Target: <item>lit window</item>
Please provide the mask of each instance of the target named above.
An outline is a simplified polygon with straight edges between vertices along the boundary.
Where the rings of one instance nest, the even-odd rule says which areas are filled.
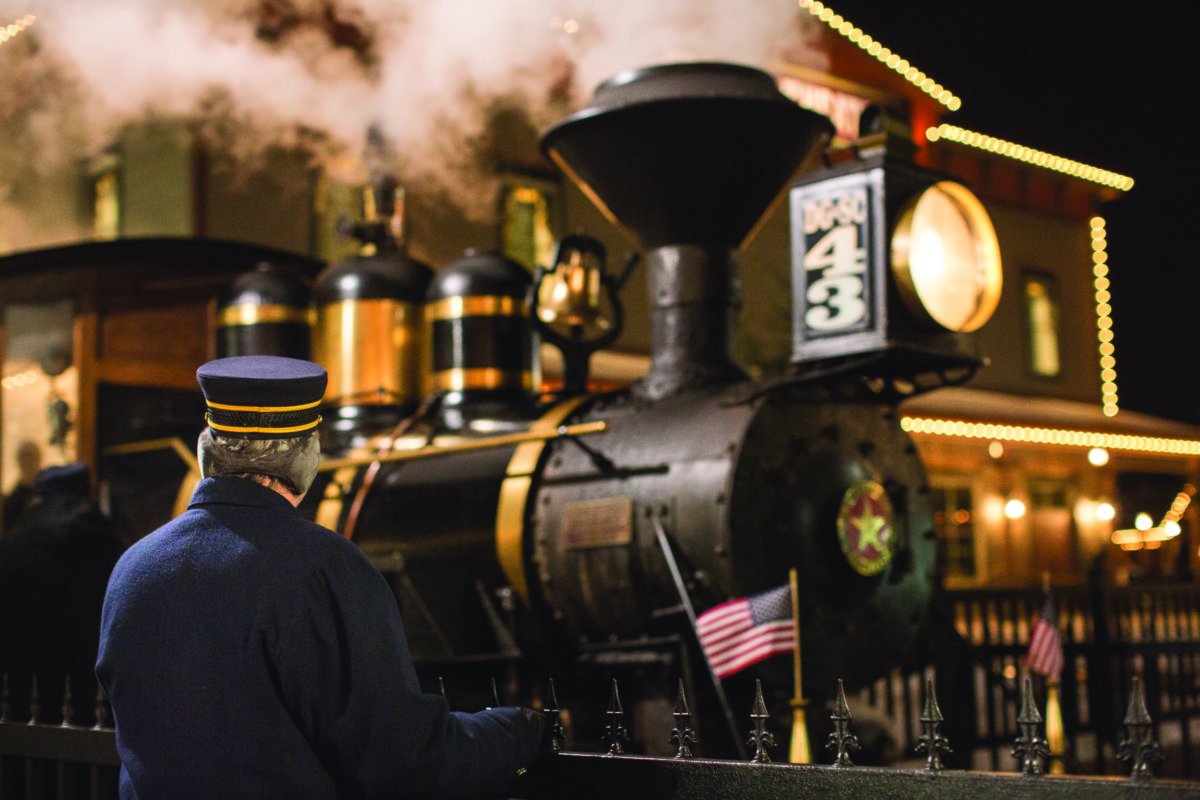
[[[1057,281],[1050,275],[1029,272],[1024,277],[1024,295],[1026,316],[1028,367],[1034,375],[1045,377],[1057,377],[1061,371],[1059,344],[1059,305],[1057,295]]]
[[[96,240],[105,241],[117,239],[120,233],[121,210],[120,185],[116,168],[109,168],[92,177],[93,197],[93,235]]]
[[[501,234],[503,254],[531,269],[537,266],[549,266],[553,257],[554,239],[553,226],[556,192],[552,185],[533,179],[515,177],[505,181],[502,198],[502,229]]]
[[[935,530],[937,538],[937,560],[945,576],[953,578],[972,578],[976,576],[977,570],[974,534],[974,510],[969,478],[965,476],[943,476],[939,478],[931,478]]]

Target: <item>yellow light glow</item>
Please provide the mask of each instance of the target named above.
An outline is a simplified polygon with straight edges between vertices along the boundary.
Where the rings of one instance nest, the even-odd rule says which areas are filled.
[[[1004,448],[1002,443],[998,441],[992,441],[988,447],[989,456],[995,459],[1001,458],[1004,452]]]
[[[1057,446],[1099,448],[1181,456],[1186,457],[1200,456],[1200,441],[1103,432],[1074,431],[959,420],[939,420],[905,416],[901,418],[901,428],[907,432],[920,435],[940,435],[967,438],[985,438],[999,441],[1034,442]]]
[[[1111,316],[1112,312],[1110,286],[1107,276],[1108,272],[1106,246],[1106,222],[1103,217],[1095,216],[1089,222],[1091,230],[1093,257],[1093,267],[1097,323],[1100,343],[1099,347],[1102,389],[1103,414],[1110,417],[1118,414],[1116,376]]]
[[[928,128],[925,135],[930,142],[945,139],[977,148],[990,150],[1024,161],[1032,161],[1041,166],[1060,172],[1077,176],[1095,183],[1125,191],[1133,187],[1133,178],[1045,153],[947,124],[943,124],[935,128]],[[953,110],[958,107],[947,101],[946,106]]]
[[[1020,499],[1011,499],[1005,503],[1004,512],[1005,516],[1009,519],[1018,519],[1024,516],[1026,511],[1026,506]]]
[[[1141,532],[1134,529],[1122,529],[1113,531],[1111,538],[1113,543],[1121,546],[1132,545],[1137,545],[1140,549],[1141,541]]]
[[[1113,505],[1107,502],[1101,502],[1096,506],[1095,513],[1096,519],[1100,521],[1109,521],[1115,518],[1115,509]]]
[[[934,99],[953,111],[961,107],[961,100],[918,70],[909,62],[867,35],[829,7],[818,0],[799,0],[798,5],[826,24],[833,30],[866,49],[868,53],[903,75],[908,81]]]
[[[1139,512],[1135,517],[1134,525],[1136,529],[1143,532],[1149,530],[1153,525],[1153,521],[1150,515],[1145,512]]]
[[[1100,448],[1093,448],[1087,453],[1088,462],[1095,466],[1102,466],[1108,463],[1109,457],[1107,450]]]
[[[0,46],[12,40],[19,34],[26,30],[36,21],[36,17],[32,15],[26,15],[7,25],[0,25]]]

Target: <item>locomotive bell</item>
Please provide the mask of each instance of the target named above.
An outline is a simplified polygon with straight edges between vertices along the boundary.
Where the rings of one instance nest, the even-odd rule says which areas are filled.
[[[311,357],[311,331],[313,319],[310,288],[295,274],[279,264],[263,261],[253,270],[240,276],[218,296],[215,325],[217,358],[247,355],[277,355],[305,360]]]
[[[548,324],[588,330],[608,330],[612,322],[603,316],[601,308],[601,290],[604,268],[602,257],[595,249],[560,245],[557,249],[553,266],[546,272],[538,289],[539,295],[538,319]]]

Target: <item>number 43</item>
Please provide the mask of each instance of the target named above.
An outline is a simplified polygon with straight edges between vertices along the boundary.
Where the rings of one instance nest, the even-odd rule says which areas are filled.
[[[806,252],[804,260],[806,270],[824,270],[819,279],[809,284],[806,297],[810,305],[805,315],[805,322],[812,329],[826,331],[852,326],[865,318],[867,310],[863,297],[863,275],[866,267],[866,250],[858,246],[858,225],[840,225],[833,228]]]

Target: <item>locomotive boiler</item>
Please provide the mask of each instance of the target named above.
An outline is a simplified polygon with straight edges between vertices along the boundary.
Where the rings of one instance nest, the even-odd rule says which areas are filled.
[[[887,335],[881,360],[825,350],[821,358],[797,358],[787,375],[751,381],[734,360],[732,336],[740,303],[737,254],[774,201],[833,132],[829,121],[785,98],[765,72],[730,64],[670,64],[625,72],[600,85],[591,103],[544,133],[541,149],[643,251],[652,330],[649,373],[626,389],[588,394],[581,379],[592,345],[579,318],[553,329],[537,319],[538,287],[525,269],[497,255],[473,253],[430,276],[400,251],[373,256],[356,285],[354,262],[329,268],[350,293],[334,298],[318,278],[315,342],[329,372],[340,376],[323,472],[304,505],[310,514],[354,540],[390,581],[402,608],[414,656],[425,679],[445,678],[452,705],[480,704],[466,694],[493,676],[510,699],[543,693],[546,677],[556,678],[559,700],[581,690],[585,671],[628,677],[620,693],[651,753],[670,733],[641,731],[674,703],[676,680],[683,677],[710,753],[731,753],[741,745],[721,720],[722,705],[748,711],[753,677],[764,677],[777,709],[786,707],[793,681],[787,659],[771,659],[721,682],[711,674],[695,637],[695,615],[719,603],[785,584],[795,569],[804,689],[817,700],[873,680],[900,661],[921,625],[933,586],[935,538],[924,470],[894,410],[896,370],[912,372],[913,348],[893,360]],[[379,312],[408,327],[391,336],[408,366],[424,348],[431,391],[388,419],[344,399],[379,397],[379,379],[344,364],[367,334],[346,321],[366,318],[360,287],[381,285],[384,272],[403,289],[404,312]],[[617,283],[594,267],[603,249],[573,236],[574,250],[553,265],[559,279],[609,308],[610,324],[621,317]],[[567,379],[563,392],[537,395],[535,327],[540,324],[565,351]],[[880,291],[871,317],[886,323],[896,298]],[[415,285],[425,286],[425,326],[412,324]],[[900,199],[888,197],[888,214],[898,214]],[[969,362],[954,352],[949,366]]]

